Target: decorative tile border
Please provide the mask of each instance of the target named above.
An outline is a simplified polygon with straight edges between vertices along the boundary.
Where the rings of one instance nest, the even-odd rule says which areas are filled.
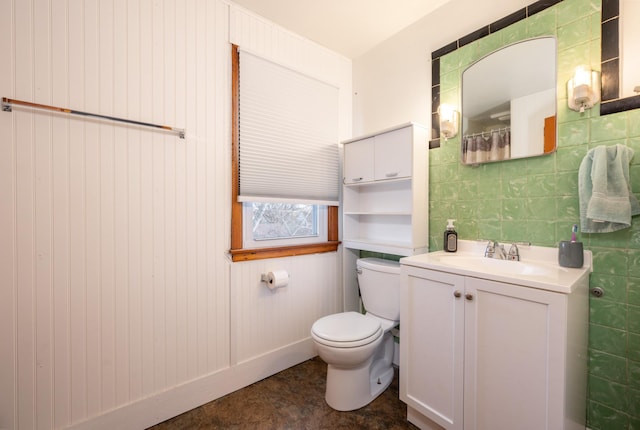
[[[640,95],[632,96],[624,98],[619,98],[619,54],[619,0],[602,0],[601,28],[602,32],[601,55],[601,74],[602,90],[600,110],[600,114],[603,115],[620,112],[632,109],[640,108]]]

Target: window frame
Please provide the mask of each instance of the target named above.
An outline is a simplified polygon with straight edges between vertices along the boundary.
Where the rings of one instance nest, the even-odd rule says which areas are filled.
[[[292,245],[252,248],[243,248],[244,214],[243,203],[238,201],[239,189],[239,64],[238,45],[232,44],[232,161],[231,224],[231,247],[229,252],[233,261],[245,261],[329,252],[335,252],[340,244],[338,237],[338,206],[328,206],[326,219],[327,225],[327,241],[297,245]]]

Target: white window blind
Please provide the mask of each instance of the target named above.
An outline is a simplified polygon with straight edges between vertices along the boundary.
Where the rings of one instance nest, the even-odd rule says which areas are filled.
[[[339,185],[338,142],[338,89],[332,86],[241,50],[240,54],[239,125],[239,201],[274,201],[329,205],[337,205]]]

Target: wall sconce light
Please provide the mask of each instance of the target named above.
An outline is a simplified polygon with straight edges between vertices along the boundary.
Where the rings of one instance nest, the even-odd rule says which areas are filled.
[[[459,112],[455,110],[454,106],[446,104],[441,104],[438,109],[438,112],[440,120],[440,131],[441,135],[445,137],[445,139],[451,138],[456,136],[458,132],[459,120]]]
[[[600,99],[600,88],[598,72],[592,71],[586,66],[578,66],[575,70],[574,77],[567,82],[568,100],[568,105],[570,109],[582,112],[586,109],[592,108]]]

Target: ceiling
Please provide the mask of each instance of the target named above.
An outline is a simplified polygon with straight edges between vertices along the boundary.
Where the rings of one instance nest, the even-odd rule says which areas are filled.
[[[450,0],[245,0],[233,0],[237,4],[250,10],[291,31],[352,59],[358,57],[388,38]]]

